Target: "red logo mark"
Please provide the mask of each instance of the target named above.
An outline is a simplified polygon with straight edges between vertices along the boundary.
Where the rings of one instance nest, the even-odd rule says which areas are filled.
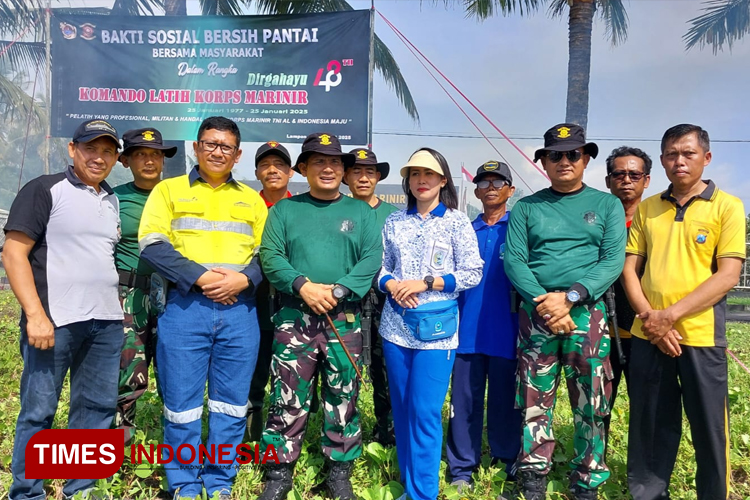
[[[342,65],[345,66],[353,66],[354,64],[353,59],[342,59]]]
[[[124,454],[124,431],[115,429],[51,429],[38,432],[27,443],[25,451],[26,468],[25,475],[27,479],[102,479],[113,475],[122,465]]]

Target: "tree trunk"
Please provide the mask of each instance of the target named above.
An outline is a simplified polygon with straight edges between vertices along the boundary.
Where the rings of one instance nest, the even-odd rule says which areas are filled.
[[[577,124],[586,129],[589,103],[589,88],[591,57],[591,39],[593,20],[596,8],[595,0],[573,0],[569,14],[569,51],[568,84],[566,115],[566,121]]]
[[[163,172],[163,178],[169,178],[184,175],[187,169],[186,162],[185,141],[165,141],[166,145],[177,147],[177,152],[174,157],[170,159],[166,159]],[[164,0],[165,16],[187,16],[186,0]]]

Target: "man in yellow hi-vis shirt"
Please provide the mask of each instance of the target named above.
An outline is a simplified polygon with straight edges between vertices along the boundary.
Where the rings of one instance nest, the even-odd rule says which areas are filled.
[[[197,451],[201,441],[201,419],[206,381],[208,385],[209,432],[206,449],[226,450],[220,457],[234,461],[245,430],[248,394],[257,356],[259,336],[254,294],[262,279],[257,253],[267,215],[265,203],[256,191],[233,179],[231,172],[241,155],[239,130],[234,122],[224,117],[211,117],[203,121],[193,146],[198,163],[189,174],[163,181],[154,189],[145,205],[139,231],[140,255],[170,282],[165,309],[158,319],[159,336],[156,351],[160,385],[164,403],[164,444],[170,445],[177,455],[179,446],[187,445],[180,450],[180,463],[191,465],[166,469],[169,491],[176,498],[193,498],[200,495],[204,486],[209,498],[218,493],[220,500],[228,500],[236,467],[221,468],[207,462],[201,467]],[[171,463],[178,464],[176,455]]]

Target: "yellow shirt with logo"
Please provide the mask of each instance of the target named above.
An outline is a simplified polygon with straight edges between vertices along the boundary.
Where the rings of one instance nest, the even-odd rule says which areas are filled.
[[[745,214],[742,201],[718,189],[711,180],[704,191],[683,206],[679,206],[671,194],[671,187],[662,194],[650,197],[639,205],[630,229],[626,252],[647,258],[641,283],[642,289],[652,308],[662,310],[684,298],[717,271],[717,259],[733,257],[744,259],[746,255]],[[726,346],[725,323],[726,300],[722,299],[716,304],[707,304],[704,310],[679,320],[673,325],[683,338],[680,344],[697,347]],[[635,336],[645,338],[641,329],[642,321],[636,318],[630,332]]]
[[[186,175],[162,181],[154,188],[145,205],[139,229],[139,245],[141,250],[150,244],[160,241],[171,243],[181,255],[207,268],[220,267],[241,271],[248,265],[260,245],[264,227],[268,212],[265,203],[257,192],[248,186],[233,180],[214,188],[204,181],[193,171],[190,176]]]

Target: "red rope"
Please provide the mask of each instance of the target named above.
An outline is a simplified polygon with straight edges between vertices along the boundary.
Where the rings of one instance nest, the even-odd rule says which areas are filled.
[[[511,167],[508,161],[484,133],[481,129],[454,98],[450,93],[424,63],[415,53],[413,49],[408,44],[404,43],[407,47],[428,73],[469,121],[474,127],[506,163],[508,163],[511,170],[518,175],[520,179],[532,192],[534,191],[523,178],[520,173]],[[387,19],[386,21],[394,30],[399,38],[403,38],[403,35],[396,31]]]
[[[538,171],[548,180],[549,178],[544,170],[542,169],[525,154],[522,149],[517,146],[509,137],[496,126],[488,116],[484,113],[448,78],[415,46],[378,10],[378,13],[391,29],[417,51],[424,60],[428,62],[430,66],[436,70],[438,74],[450,84],[456,92],[460,95],[509,143]]]

